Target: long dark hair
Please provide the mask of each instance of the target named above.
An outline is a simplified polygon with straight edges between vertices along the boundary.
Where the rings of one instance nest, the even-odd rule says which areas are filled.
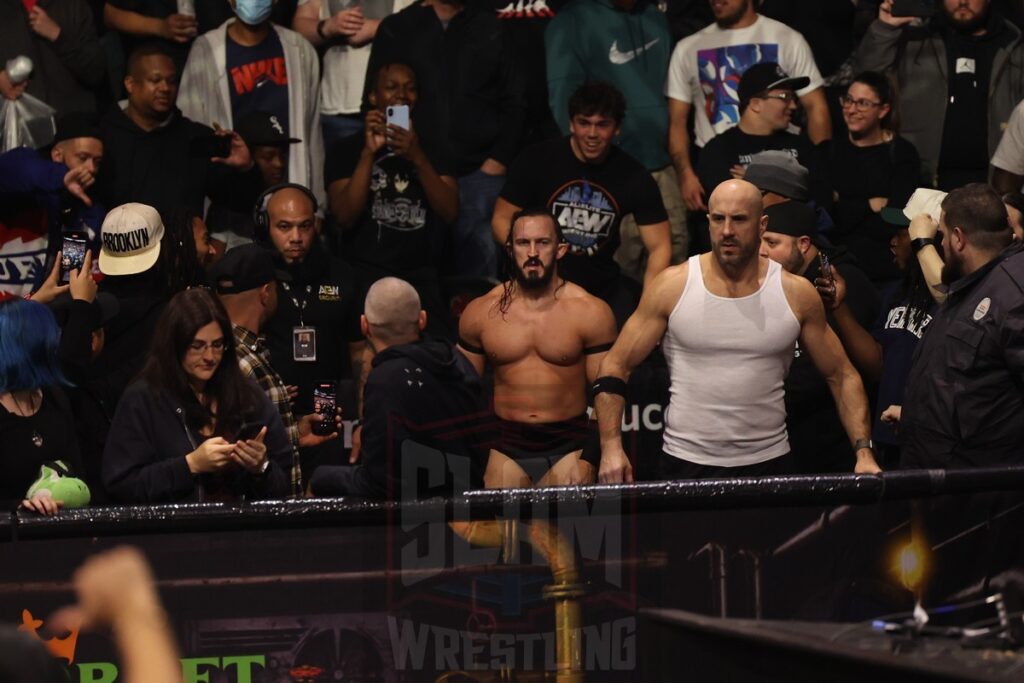
[[[193,230],[193,221],[200,216],[187,207],[173,207],[162,214],[165,230],[161,245],[161,255],[157,265],[159,272],[159,279],[168,297],[187,289],[206,284],[205,272],[197,257],[197,250]]]
[[[566,241],[560,225],[547,208],[539,207],[531,207],[520,210],[513,214],[505,242],[505,248],[503,254],[504,269],[508,275],[503,284],[503,291],[498,303],[498,309],[503,316],[507,313],[512,301],[516,288],[516,281],[517,265],[512,254],[514,226],[521,219],[531,217],[548,217],[554,226],[556,239],[558,245]],[[555,294],[566,284],[563,278],[561,282],[555,289]]]
[[[230,320],[221,302],[206,289],[197,288],[180,292],[172,298],[164,310],[156,326],[149,355],[140,376],[153,392],[167,395],[184,407],[187,426],[197,432],[213,423],[215,435],[232,438],[246,416],[257,410],[257,399],[252,386],[243,376],[239,367]],[[182,362],[198,330],[211,323],[216,323],[223,335],[225,346],[218,366],[205,387],[206,403],[200,404],[190,386]],[[211,411],[210,404],[216,402],[216,415]]]
[[[903,279],[901,283],[901,297],[907,301],[908,326],[917,327],[932,308],[936,305],[930,289],[917,258],[912,255],[908,262],[903,274]]]

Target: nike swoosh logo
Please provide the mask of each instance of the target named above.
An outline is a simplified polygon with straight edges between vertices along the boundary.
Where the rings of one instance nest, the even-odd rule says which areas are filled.
[[[632,60],[641,53],[649,49],[654,45],[659,42],[659,37],[638,48],[625,52],[621,52],[618,48],[616,39],[609,50],[609,60],[612,64],[619,65],[625,64]]]

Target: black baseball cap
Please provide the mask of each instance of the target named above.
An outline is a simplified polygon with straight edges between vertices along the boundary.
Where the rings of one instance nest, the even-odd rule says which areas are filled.
[[[65,141],[80,138],[92,138],[101,139],[101,135],[97,117],[95,115],[83,112],[71,112],[58,117],[56,121],[56,130],[53,145]]]
[[[817,214],[813,207],[803,202],[792,200],[770,206],[763,210],[768,219],[767,231],[796,237],[807,236],[813,240],[818,239]]]
[[[235,294],[255,289],[273,281],[290,281],[291,277],[276,267],[272,253],[268,249],[256,244],[245,244],[229,250],[213,268],[211,274],[216,291],[221,294]]]
[[[92,329],[96,330],[102,328],[119,313],[120,309],[118,298],[108,292],[98,292],[91,305],[94,311],[92,322]],[[48,306],[56,319],[59,327],[63,328],[69,320],[73,303],[72,295],[68,292],[64,292],[51,301]]]
[[[249,146],[280,146],[302,142],[297,138],[288,137],[285,133],[284,128],[276,116],[265,112],[250,112],[237,121],[235,125],[235,130]]]
[[[775,62],[762,62],[749,67],[741,76],[737,92],[741,110],[745,108],[750,99],[768,91],[779,89],[796,91],[806,87],[810,82],[809,76],[791,77]]]

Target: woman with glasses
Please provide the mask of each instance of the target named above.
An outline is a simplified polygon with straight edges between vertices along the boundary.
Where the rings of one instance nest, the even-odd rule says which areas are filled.
[[[897,281],[901,275],[892,262],[889,247],[889,231],[882,223],[880,212],[885,206],[903,207],[915,189],[921,184],[919,155],[913,145],[897,134],[895,98],[890,82],[886,76],[877,72],[863,72],[855,77],[844,95],[839,98],[846,129],[845,133],[840,132],[830,143],[828,157],[830,177],[833,184],[835,204],[833,214],[836,228],[829,236],[839,243],[846,245],[856,257],[862,270],[876,283]]]
[[[103,457],[103,479],[111,498],[122,502],[141,503],[184,501],[235,501],[258,498],[280,498],[288,495],[291,446],[276,409],[255,383],[241,375],[234,347],[231,323],[220,301],[204,289],[191,289],[175,295],[161,314],[147,361],[137,381],[127,389],[116,410]]]

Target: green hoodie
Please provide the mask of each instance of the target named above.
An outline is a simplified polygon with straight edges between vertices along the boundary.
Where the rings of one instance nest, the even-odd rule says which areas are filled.
[[[546,29],[545,40],[549,102],[552,113],[563,132],[569,132],[568,102],[575,89],[587,81],[604,81],[619,89],[626,99],[627,109],[620,136],[615,143],[651,171],[666,167],[671,162],[667,150],[668,117],[666,100],[663,91],[672,45],[670,30],[664,14],[651,2],[640,0],[632,12],[617,9],[611,0],[575,0],[564,7]]]

